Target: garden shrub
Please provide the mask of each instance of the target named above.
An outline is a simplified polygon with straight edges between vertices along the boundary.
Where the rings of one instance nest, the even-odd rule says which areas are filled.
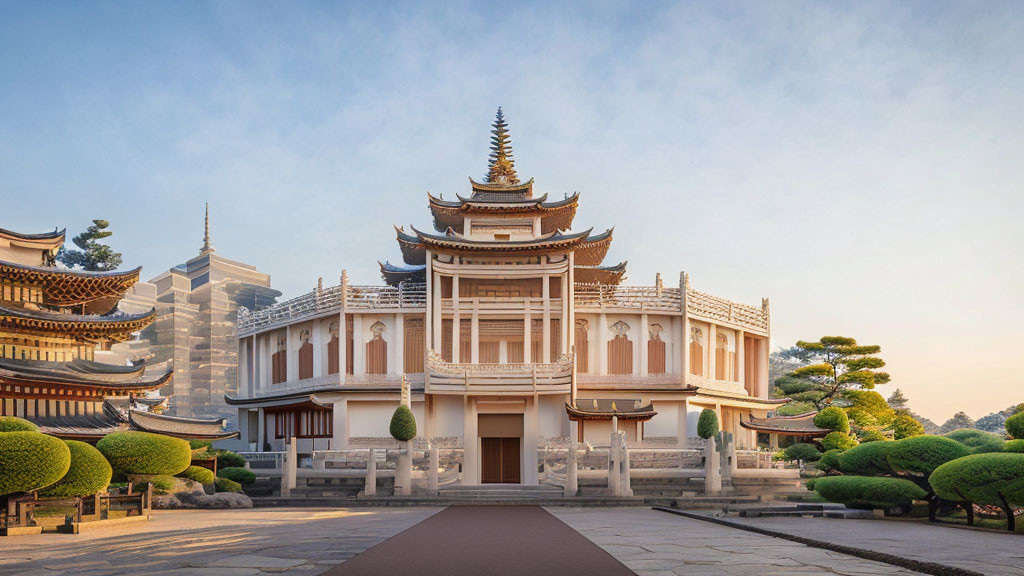
[[[158,434],[134,431],[109,433],[97,443],[97,447],[111,464],[114,470],[123,474],[172,475],[182,472],[191,464],[191,450],[188,443],[184,440]]]
[[[38,432],[39,430],[38,426],[27,420],[12,416],[2,416],[0,419],[0,433],[9,432],[25,431],[28,432]]]
[[[928,476],[939,466],[954,459],[970,455],[970,449],[956,441],[942,436],[924,435],[904,439],[893,443],[887,456],[888,465],[894,472]]]
[[[844,504],[857,508],[909,508],[914,500],[923,499],[927,493],[916,484],[905,479],[884,477],[842,476],[830,476],[817,479],[814,485],[814,491],[827,500]]]
[[[154,494],[166,494],[173,490],[176,484],[176,480],[174,476],[168,475],[154,475],[136,479],[139,484],[149,483],[153,485]]]
[[[893,421],[892,426],[895,440],[901,440],[907,438],[924,435],[925,431],[924,426],[907,411],[899,411]]]
[[[974,454],[997,452],[1001,452],[1003,448],[1004,439],[998,435],[980,430],[971,428],[963,428],[951,432],[945,435],[946,437],[954,440],[970,448]]]
[[[847,433],[835,431],[826,435],[820,442],[822,446],[825,450],[848,450],[858,445],[858,441]]]
[[[864,429],[857,432],[857,439],[861,444],[866,443],[884,441],[889,439],[879,431],[867,429]]]
[[[0,496],[13,493],[37,490],[58,482],[69,470],[71,463],[71,454],[67,444],[55,437],[29,431],[0,432]]]
[[[852,403],[847,410],[849,418],[860,427],[875,426],[887,427],[892,423],[896,415],[896,411],[891,408],[883,396],[874,390],[861,390],[849,389],[842,392],[843,398]]]
[[[212,470],[198,466],[190,466],[185,470],[177,475],[180,477],[185,478],[199,483],[205,485],[213,484],[215,481],[215,476]]]
[[[1004,445],[1004,452],[1017,453],[1024,453],[1024,438],[1007,441]]]
[[[81,497],[92,495],[105,490],[109,484],[112,476],[112,468],[103,455],[93,446],[84,442],[68,440],[66,442],[70,452],[70,467],[66,474],[56,483],[45,488],[39,492],[39,496],[58,498]]]
[[[194,439],[188,441],[190,446],[191,450],[195,451],[198,450],[208,450],[212,444],[212,440],[202,440]]]
[[[948,462],[936,468],[928,479],[938,497],[948,500],[969,502],[974,504],[998,506],[1002,508],[1007,517],[1009,531],[1014,531],[1014,506],[1024,506],[1024,454],[1008,453],[985,453],[967,456]]]
[[[411,410],[403,404],[398,406],[394,413],[390,423],[390,433],[395,439],[403,442],[411,440],[416,436],[417,431],[415,418]]]
[[[719,424],[717,415],[715,411],[711,409],[703,409],[698,417],[697,428],[697,435],[701,438],[706,440],[715,436],[719,431]]]
[[[223,450],[218,452],[215,454],[218,470],[222,468],[237,467],[244,467],[245,463],[244,457],[232,451]]]
[[[237,493],[242,491],[242,487],[239,483],[229,479],[220,477],[217,477],[215,483],[217,493],[218,492],[230,492]]]
[[[791,461],[800,460],[812,462],[820,459],[822,455],[813,444],[805,443],[798,443],[790,446],[783,451],[784,459]]]
[[[1020,412],[1006,419],[1004,424],[1007,434],[1017,440],[1024,440],[1024,412]]]
[[[846,434],[850,431],[849,419],[845,411],[841,408],[834,406],[830,406],[825,408],[815,416],[813,421],[814,425],[820,428],[836,431]]]
[[[247,469],[238,467],[230,467],[218,470],[218,475],[222,478],[228,479],[237,482],[242,485],[252,484],[255,480],[256,476],[253,472]]]
[[[815,477],[811,478],[808,478],[805,482],[806,487],[809,491],[813,491],[815,486],[816,482],[819,478]]]
[[[839,471],[839,455],[844,452],[840,450],[829,450],[821,456],[817,463],[817,468],[825,473],[830,472]]]
[[[887,457],[892,447],[897,444],[893,442],[880,441],[861,444],[843,452],[838,457],[838,469],[845,474],[864,476],[877,476],[890,475],[894,473],[888,462]]]

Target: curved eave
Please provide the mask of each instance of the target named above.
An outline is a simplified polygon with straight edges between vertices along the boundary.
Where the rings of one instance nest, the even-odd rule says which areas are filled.
[[[402,227],[394,226],[398,243],[404,262],[410,265],[424,265],[426,262],[426,253],[424,244],[416,236],[406,233]]]
[[[155,433],[186,439],[198,439],[221,440],[239,437],[239,431],[224,431],[225,419],[194,419],[168,416],[134,410],[128,410],[128,418],[130,425],[138,430]]]
[[[444,236],[427,234],[412,228],[424,246],[436,249],[460,252],[511,252],[534,251],[538,252],[564,250],[575,248],[583,242],[589,234],[590,230],[574,234],[550,233],[539,238],[519,241],[489,241],[475,240],[456,234],[450,228]]]
[[[619,412],[600,411],[600,412],[580,410],[566,402],[565,406],[568,417],[572,421],[606,421],[610,420],[614,417],[621,421],[631,421],[642,422],[647,421],[657,415],[650,404],[639,410]]]
[[[613,266],[574,266],[574,279],[575,283],[592,284],[619,285],[625,278],[627,262],[625,261]]]
[[[64,244],[65,239],[66,229],[56,230],[52,232],[28,234],[22,233],[0,228],[0,237],[23,246],[31,246],[35,247],[46,248],[52,252],[57,250],[60,246]]]
[[[475,181],[472,177],[468,177],[473,191],[492,192],[525,193],[532,194],[534,179],[530,178],[527,182],[515,184],[505,184],[483,183]]]
[[[746,395],[720,391],[710,388],[697,386],[697,395],[702,396],[732,400],[765,406],[765,407],[782,405],[793,401],[789,398],[774,399],[772,398],[759,398]]]
[[[336,387],[332,388],[326,387],[322,390],[295,392],[285,392],[280,394],[264,396],[257,398],[249,398],[233,397],[228,395],[224,395],[225,402],[229,405],[234,406],[256,406],[270,403],[276,406],[282,406],[296,404],[300,404],[306,402],[312,402],[325,407],[329,407],[329,404],[318,402],[314,399],[314,395],[319,393],[345,391],[340,387]]]
[[[396,286],[401,282],[407,280],[413,280],[424,281],[426,265],[422,265],[406,267],[401,267],[393,265],[388,262],[382,263],[378,261],[380,267],[382,279],[389,285]]]
[[[542,209],[542,204],[547,200],[547,193],[541,196],[534,198],[514,198],[495,200],[482,200],[464,197],[460,195],[457,195],[461,203],[460,209],[463,211],[484,211],[488,212],[501,211],[534,211]]]
[[[47,336],[58,334],[66,335],[87,342],[121,342],[127,340],[133,332],[141,330],[153,322],[156,315],[155,307],[146,313],[136,314],[115,314],[103,316],[53,313],[53,312],[11,308],[0,306],[0,328]]]
[[[832,430],[818,428],[812,425],[806,428],[795,428],[778,425],[774,425],[771,421],[752,422],[741,420],[739,425],[743,428],[760,432],[773,433],[780,435],[787,436],[807,437],[818,438],[826,436]]]
[[[586,266],[599,266],[605,257],[612,241],[614,226],[603,233],[596,235],[587,237],[580,245],[576,251],[575,261],[577,265]]]
[[[110,310],[139,279],[142,267],[127,271],[97,272],[78,271],[51,267],[29,266],[4,261],[0,261],[0,275],[8,280],[41,287],[45,298],[45,304],[58,307],[66,307],[93,304],[87,307],[87,312],[104,312]]]
[[[92,379],[57,373],[48,374],[40,373],[23,373],[0,368],[0,382],[28,386],[59,386],[104,391],[108,391],[112,394],[120,394],[132,392],[146,392],[158,389],[170,381],[173,371],[168,371],[153,379],[117,382]]]

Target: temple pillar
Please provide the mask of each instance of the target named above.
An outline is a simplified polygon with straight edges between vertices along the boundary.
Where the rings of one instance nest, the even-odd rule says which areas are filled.
[[[464,424],[463,445],[464,451],[463,460],[462,485],[469,486],[475,486],[479,484],[479,472],[478,453],[479,447],[477,406],[475,397],[465,396],[464,401]]]
[[[642,313],[640,319],[640,333],[637,339],[639,364],[639,376],[644,377],[648,376],[649,365],[648,350],[649,328],[649,319],[648,314]]]
[[[360,375],[365,374],[365,347],[363,331],[363,314],[353,314],[353,371],[354,375]]]
[[[338,362],[340,381],[343,385],[347,377],[347,341],[348,334],[346,318],[346,313],[343,311],[339,313],[338,323]]]
[[[429,348],[441,354],[442,349],[442,297],[442,282],[440,274],[435,274],[432,290],[432,303],[430,313],[432,317],[432,340]]]
[[[688,400],[684,397],[678,406],[677,419],[677,443],[679,448],[684,450],[689,448],[688,435]]]
[[[321,376],[326,372],[323,368],[323,358],[324,356],[322,330],[323,332],[323,323],[315,320],[312,324],[311,343],[313,347],[313,378]]]
[[[459,304],[459,274],[455,273],[452,277],[452,303],[453,307],[452,318],[452,363],[461,363],[461,326]]]
[[[607,375],[607,330],[608,330],[606,314],[602,312],[599,315],[597,330],[597,361],[598,375],[603,376]]]
[[[717,347],[717,326],[711,322],[709,325],[709,332],[707,344],[704,348],[709,360],[706,364],[708,366],[707,377],[712,380],[717,379],[717,369],[716,365]]]
[[[261,407],[257,409],[257,431],[255,439],[250,439],[250,442],[255,442],[257,447],[255,451],[264,452],[264,444],[266,437],[266,421],[264,409]]]
[[[404,373],[405,369],[404,362],[405,351],[404,332],[404,313],[397,313],[395,317],[395,330],[393,339],[394,343],[393,346],[389,346],[389,356],[393,359],[389,364],[387,372],[393,374],[399,375]]]
[[[747,380],[745,372],[745,332],[737,329],[735,337],[735,359],[736,357],[735,365],[736,381],[746,388],[746,384]],[[755,386],[749,392],[751,396],[756,396],[757,392]]]
[[[532,357],[532,319],[530,307],[530,299],[526,297],[525,302],[524,327],[523,338],[523,362],[527,364],[532,363],[534,359]]]
[[[568,283],[568,278],[569,274],[568,271],[560,276],[561,282],[561,288],[560,299],[562,308],[561,311],[560,332],[559,336],[561,345],[560,348],[562,354],[566,354],[570,352],[571,344],[570,346],[569,336],[575,330],[574,323],[570,321],[570,311]]]
[[[334,402],[332,406],[332,440],[331,445],[333,450],[343,450],[347,448],[348,436],[348,420],[347,399],[339,399]]]
[[[478,313],[479,304],[478,300],[474,298],[472,302],[473,306],[472,310],[471,325],[471,362],[475,364],[479,362],[479,311]]]
[[[550,352],[550,340],[551,336],[550,331],[551,322],[550,303],[550,277],[547,273],[542,276],[542,303],[543,309],[542,332],[542,361],[545,363],[551,363]]]
[[[539,419],[538,398],[535,394],[532,398],[527,398],[526,412],[524,416],[523,447],[524,474],[523,479],[523,484],[533,486],[538,485],[538,445]]]
[[[299,362],[297,349],[295,346],[295,339],[293,335],[293,326],[290,325],[285,327],[286,337],[286,352],[285,356],[286,368],[286,380],[290,382],[298,379],[298,366]]]
[[[570,420],[569,423],[569,443],[567,457],[567,462],[566,477],[564,489],[564,496],[569,497],[573,497],[577,495],[578,489],[578,471],[577,446],[579,441],[578,436],[578,423]]]

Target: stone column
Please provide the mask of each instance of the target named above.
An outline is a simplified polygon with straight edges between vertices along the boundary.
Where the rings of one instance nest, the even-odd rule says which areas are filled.
[[[705,457],[705,496],[714,496],[720,494],[722,487],[720,454],[716,448],[716,443],[714,437],[707,439],[704,449]]]
[[[475,364],[479,362],[479,323],[478,300],[473,298],[473,306],[471,322],[471,362]]]
[[[716,365],[717,357],[717,326],[713,323],[709,325],[708,341],[705,347],[708,357],[708,363],[707,361],[708,370],[707,377],[712,380],[717,379],[717,369]]]
[[[608,473],[608,488],[610,493],[613,497],[619,495],[619,471],[620,461],[619,452],[620,444],[619,435],[617,427],[617,419],[614,415],[612,418],[612,429],[609,442]]]
[[[346,318],[346,313],[343,311],[339,313],[338,336],[339,340],[338,344],[338,362],[340,381],[343,385],[347,378],[347,340],[348,334]]]
[[[550,276],[545,273],[542,277],[542,303],[543,309],[542,332],[542,362],[547,363],[551,363],[550,352],[550,328],[551,324],[550,303]]]
[[[684,397],[678,406],[677,423],[677,444],[679,448],[684,450],[689,448],[688,435],[688,400]]]
[[[348,434],[347,399],[341,399],[334,402],[332,408],[332,441],[331,443],[332,449],[339,450],[347,449]]]
[[[289,498],[292,490],[296,488],[297,464],[297,439],[292,436],[289,440],[285,457],[285,464],[282,479],[282,484],[281,491],[282,497]]]
[[[640,333],[637,339],[638,344],[639,374],[642,377],[647,377],[649,368],[648,346],[649,332],[649,319],[648,314],[642,312],[640,320]]]
[[[538,441],[539,415],[538,398],[535,394],[532,398],[528,398],[524,420],[523,441],[523,459],[525,471],[523,478],[524,484],[534,486],[538,485]]]
[[[561,290],[560,297],[562,308],[560,327],[560,331],[561,353],[566,354],[570,352],[571,345],[569,336],[575,329],[574,322],[570,322],[570,296],[568,286],[568,271],[560,276],[561,284]]]
[[[478,419],[476,398],[467,396],[464,400],[464,429],[463,444],[464,448],[463,463],[463,475],[462,484],[466,486],[474,486],[479,484],[478,443]]]
[[[395,317],[395,333],[393,339],[393,346],[388,346],[394,350],[388,355],[394,358],[393,363],[389,365],[388,372],[394,374],[402,374],[405,372],[404,359],[405,350],[404,335],[404,313],[397,313]]]
[[[298,354],[295,345],[295,339],[293,335],[293,326],[290,325],[285,327],[286,337],[286,351],[285,355],[286,361],[286,373],[287,381],[291,382],[298,379]]]
[[[395,495],[410,496],[412,491],[412,484],[411,474],[413,450],[413,445],[411,441],[403,441],[399,443],[399,452],[396,472],[395,485]]]
[[[461,363],[461,323],[459,305],[459,275],[455,273],[452,277],[452,302],[453,308],[452,319],[452,363]]]
[[[432,340],[430,348],[440,354],[442,350],[442,280],[440,274],[435,274],[432,292],[432,304],[430,313],[432,316]]]
[[[621,469],[622,479],[620,489],[623,496],[630,497],[634,496],[631,487],[631,468],[629,456],[629,450],[626,433],[620,433],[621,443],[621,451],[620,453],[622,461]]]
[[[736,351],[736,381],[746,388],[745,359],[745,332],[741,330],[737,330],[735,334],[736,341],[735,345]],[[750,394],[753,396],[757,396],[756,382]]]
[[[523,335],[524,339],[523,362],[527,364],[531,363],[535,360],[532,357],[532,318],[530,308],[530,299],[526,297],[525,302],[524,325],[524,331]]]
[[[427,491],[428,495],[433,497],[438,495],[438,490],[439,480],[438,476],[439,458],[438,450],[435,446],[431,445],[429,449],[427,485]]]
[[[569,425],[569,443],[567,455],[567,462],[566,477],[564,489],[564,496],[569,497],[576,497],[578,490],[578,477],[577,473],[578,465],[577,454],[578,440],[578,423],[570,420]]]
[[[365,363],[366,349],[364,341],[363,318],[363,314],[353,314],[353,369],[354,375],[360,375],[365,374]]]
[[[323,360],[324,354],[322,332],[324,327],[322,322],[318,321],[312,322],[311,337],[311,343],[313,347],[313,378],[323,376],[327,371],[323,368]]]
[[[264,440],[266,436],[265,430],[266,422],[264,407],[259,407],[257,410],[257,435],[255,439],[256,447],[257,445],[256,451],[260,452],[264,452]],[[254,440],[250,440],[251,443]]]
[[[598,318],[597,335],[597,340],[596,344],[597,352],[597,374],[601,376],[607,375],[607,345],[607,332],[608,328],[607,321],[607,317],[605,313],[601,313]]]
[[[376,493],[376,476],[377,478],[376,469],[375,449],[370,448],[368,452],[364,488],[363,492],[365,496],[374,496]]]

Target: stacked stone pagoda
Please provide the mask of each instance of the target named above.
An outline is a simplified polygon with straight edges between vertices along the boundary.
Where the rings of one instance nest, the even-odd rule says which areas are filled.
[[[95,440],[113,431],[135,429],[188,438],[224,439],[237,434],[223,431],[223,420],[197,420],[166,417],[157,412],[166,401],[150,394],[171,380],[171,371],[150,371],[143,360],[126,365],[106,364],[95,360],[95,352],[125,341],[154,321],[155,309],[128,314],[117,310],[119,301],[138,280],[141,268],[120,272],[86,272],[57,267],[55,258],[65,240],[64,230],[40,234],[26,234],[0,229],[0,415],[21,417],[37,423],[43,432],[64,438]]]

